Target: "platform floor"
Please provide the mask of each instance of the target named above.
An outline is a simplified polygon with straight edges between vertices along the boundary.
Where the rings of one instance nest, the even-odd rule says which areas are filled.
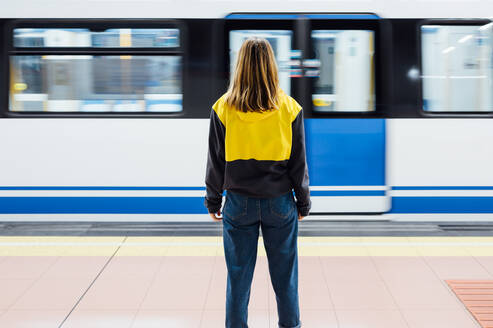
[[[47,328],[62,327],[147,328],[160,327],[173,328],[224,327],[224,304],[226,280],[226,269],[222,247],[222,238],[218,236],[193,237],[83,236],[1,236],[0,241],[0,328]],[[493,237],[299,237],[299,282],[302,324],[308,328],[468,328],[481,327],[445,283],[446,279],[468,279],[493,280]],[[277,319],[275,299],[269,279],[266,256],[260,239],[258,260],[253,282],[249,316],[251,328],[277,328]]]

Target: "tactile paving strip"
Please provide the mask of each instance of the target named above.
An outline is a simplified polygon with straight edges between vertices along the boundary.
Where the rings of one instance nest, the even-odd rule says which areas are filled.
[[[478,322],[483,328],[493,328],[493,280],[446,280],[447,283],[457,296],[471,313]]]

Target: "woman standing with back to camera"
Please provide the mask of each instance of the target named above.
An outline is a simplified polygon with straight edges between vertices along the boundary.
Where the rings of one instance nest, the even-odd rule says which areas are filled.
[[[212,218],[217,221],[223,220],[223,236],[225,257],[228,271],[226,301],[226,328],[247,328],[248,308],[251,284],[257,256],[257,247],[260,225],[268,261],[271,280],[276,296],[280,328],[294,328],[301,327],[298,298],[298,262],[297,249],[298,221],[307,216],[311,206],[305,150],[303,116],[302,107],[279,87],[278,73],[273,51],[268,41],[262,38],[249,38],[243,44],[239,52],[234,73],[228,90],[212,107],[210,119],[209,146],[206,174],[206,195],[205,204]],[[220,213],[223,189],[227,191],[222,219]],[[293,196],[293,188],[296,196],[296,203]]]

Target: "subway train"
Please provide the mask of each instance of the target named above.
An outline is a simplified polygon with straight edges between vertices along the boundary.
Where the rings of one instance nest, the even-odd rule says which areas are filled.
[[[212,104],[224,93],[242,40],[254,35],[264,37],[271,43],[277,58],[281,88],[303,105],[312,207],[308,220],[493,221],[493,15],[492,1],[308,1],[201,1],[165,2],[143,1],[72,1],[46,0],[41,7],[31,1],[21,0],[9,3],[0,14],[0,221],[163,221],[182,222],[209,221],[204,204],[209,117]]]

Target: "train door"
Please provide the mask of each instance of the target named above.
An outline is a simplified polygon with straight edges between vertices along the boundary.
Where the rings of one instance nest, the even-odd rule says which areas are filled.
[[[376,15],[260,14],[231,14],[225,20],[224,37],[226,54],[224,69],[228,74],[233,71],[237,52],[245,38],[252,35],[264,37],[271,43],[277,59],[281,87],[304,107],[307,156],[310,178],[310,186],[313,204],[311,213],[381,213],[390,210],[390,201],[386,194],[385,171],[385,120],[379,117],[377,84],[375,78],[375,43],[378,27]]]
[[[307,152],[313,208],[312,213],[383,213],[390,209],[390,202],[385,179],[386,143],[385,120],[381,114],[381,92],[378,88],[380,66],[378,54],[375,50],[379,34],[379,20],[377,15],[315,15],[308,15],[304,33],[306,42],[303,46],[305,55],[303,80],[304,88],[309,92],[304,93],[305,121]]]

